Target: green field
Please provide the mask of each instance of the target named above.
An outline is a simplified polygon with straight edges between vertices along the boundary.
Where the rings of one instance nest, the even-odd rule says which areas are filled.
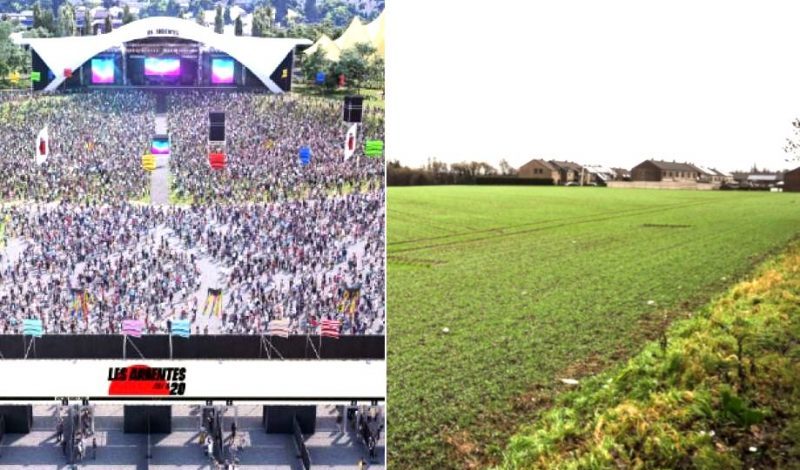
[[[461,468],[497,463],[510,436],[550,403],[554,394],[564,389],[558,378],[583,378],[637,353],[647,340],[657,338],[671,319],[685,315],[751,271],[765,256],[785,246],[800,230],[800,194],[625,190],[596,188],[482,187],[440,187],[388,188],[388,310],[390,317],[389,365],[389,451],[392,468]]]

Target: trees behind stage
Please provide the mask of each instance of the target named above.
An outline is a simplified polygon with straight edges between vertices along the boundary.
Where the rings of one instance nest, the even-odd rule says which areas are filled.
[[[0,84],[5,88],[9,86],[14,86],[19,85],[19,81],[12,83],[12,79],[9,75],[14,72],[18,72],[27,65],[27,56],[22,48],[12,42],[9,36],[13,30],[12,24],[4,20],[0,24]]]
[[[326,58],[323,51],[319,49],[312,54],[302,56],[302,66],[305,78],[308,84],[315,84],[317,72],[325,72],[325,82],[322,88],[329,93],[338,87],[340,74],[345,77],[345,86],[357,90],[365,86],[375,89],[384,88],[384,60],[376,54],[376,50],[371,44],[359,43],[355,47],[346,49],[342,52],[338,61],[332,61]]]

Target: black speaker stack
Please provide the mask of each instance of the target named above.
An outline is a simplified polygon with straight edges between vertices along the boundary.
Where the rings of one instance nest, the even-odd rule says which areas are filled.
[[[346,96],[345,98],[343,112],[343,120],[347,123],[362,123],[363,100],[363,96]]]

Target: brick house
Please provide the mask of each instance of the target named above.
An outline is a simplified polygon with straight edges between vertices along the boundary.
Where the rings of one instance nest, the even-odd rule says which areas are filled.
[[[689,163],[684,163],[670,162],[655,160],[646,160],[631,169],[631,179],[634,181],[676,181],[695,182],[702,176],[703,171]]]
[[[534,159],[523,165],[518,170],[518,178],[525,178],[545,180],[551,180],[555,185],[560,184],[561,179],[559,170],[550,163],[541,159]]]
[[[800,167],[799,167],[784,173],[784,182],[783,191],[796,192],[800,192]]]
[[[572,182],[580,183],[582,172],[582,166],[576,163],[565,161],[560,161],[552,160],[548,162],[560,172],[560,184],[564,184]]]

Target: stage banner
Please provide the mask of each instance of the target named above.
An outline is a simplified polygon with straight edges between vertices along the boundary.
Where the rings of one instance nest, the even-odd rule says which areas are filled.
[[[384,400],[386,393],[386,361],[342,360],[260,360],[234,361],[106,360],[29,360],[0,360],[1,401],[87,397],[97,399],[128,398],[207,399],[233,399],[240,398],[318,400]]]

